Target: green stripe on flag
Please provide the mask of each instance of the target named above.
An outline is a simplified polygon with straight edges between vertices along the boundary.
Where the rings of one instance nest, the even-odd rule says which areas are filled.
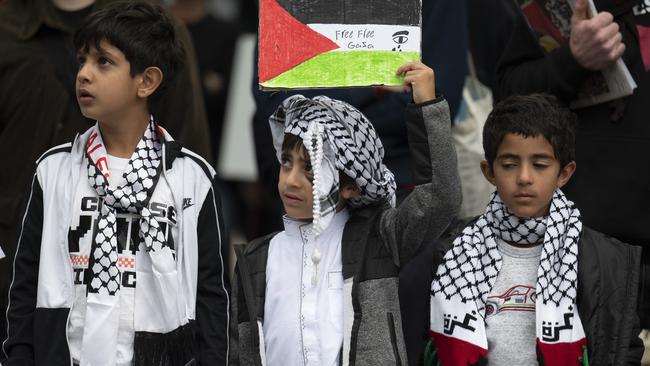
[[[402,85],[402,78],[395,75],[395,71],[403,64],[420,59],[420,53],[414,52],[372,51],[331,51],[314,57],[286,72],[261,84],[265,88],[304,88],[327,87],[356,86],[383,85]]]

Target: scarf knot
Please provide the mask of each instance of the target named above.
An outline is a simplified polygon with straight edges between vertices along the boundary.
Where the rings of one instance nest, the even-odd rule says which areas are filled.
[[[520,245],[526,245],[541,244],[544,238],[546,227],[547,216],[532,218],[525,218],[514,215],[505,205],[498,194],[494,194],[489,204],[484,216],[496,236],[509,243]]]

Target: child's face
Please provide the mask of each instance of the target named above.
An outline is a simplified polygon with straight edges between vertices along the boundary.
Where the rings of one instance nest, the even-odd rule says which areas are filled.
[[[86,117],[104,122],[108,122],[122,118],[132,111],[136,102],[140,75],[130,76],[130,64],[121,51],[106,41],[100,41],[100,50],[90,47],[87,53],[78,53],[79,68],[76,80],[76,95],[82,114]]]
[[[296,148],[283,152],[281,158],[281,166],[279,175],[278,190],[286,212],[289,217],[302,220],[312,219],[313,215],[313,202],[312,181],[313,179],[311,165],[308,157],[303,147],[299,146]]]
[[[569,180],[575,169],[575,162],[571,162],[561,170],[560,162],[556,159],[552,145],[541,135],[526,138],[521,135],[509,133],[504,138],[498,149],[496,157],[491,170],[486,160],[480,163],[485,176],[496,188],[505,205],[516,215],[520,217],[540,217],[546,215],[555,190],[561,187]]]

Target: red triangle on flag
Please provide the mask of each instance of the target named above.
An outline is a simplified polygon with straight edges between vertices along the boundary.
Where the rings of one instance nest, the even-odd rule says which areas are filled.
[[[307,60],[319,54],[338,48],[338,45],[328,38],[313,30],[293,17],[274,0],[260,0],[259,48],[259,82],[263,83],[289,70]]]

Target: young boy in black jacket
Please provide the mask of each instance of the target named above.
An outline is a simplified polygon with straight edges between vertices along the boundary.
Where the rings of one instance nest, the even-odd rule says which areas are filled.
[[[404,83],[413,90],[413,102],[406,110],[409,145],[416,168],[416,189],[397,207],[392,207],[396,187],[393,175],[383,163],[383,147],[371,124],[358,110],[346,103],[321,96],[310,99],[298,95],[286,99],[270,119],[277,157],[281,164],[278,188],[286,213],[283,231],[236,248],[238,258],[233,296],[235,320],[239,337],[239,356],[236,362],[243,365],[298,366],[315,364],[333,366],[342,364],[407,365],[398,295],[399,268],[415,255],[422,244],[437,238],[457,213],[460,202],[460,189],[450,133],[449,109],[445,100],[435,95],[433,71],[419,61],[402,66],[397,72],[405,74]]]
[[[443,250],[448,249],[437,268],[432,285],[430,330],[441,366],[482,364],[505,365],[609,365],[638,364],[643,351],[640,341],[637,308],[640,248],[627,245],[583,225],[577,208],[564,195],[560,189],[570,179],[576,168],[574,148],[576,117],[553,97],[541,95],[511,97],[496,105],[484,127],[485,160],[480,164],[484,175],[497,189],[486,209],[485,213],[449,237]]]
[[[97,122],[72,142],[51,149],[38,160],[20,230],[7,313],[9,338],[3,343],[4,365],[91,366],[164,365],[226,365],[228,356],[229,286],[223,255],[225,245],[218,193],[213,186],[215,172],[203,159],[175,142],[150,111],[150,103],[174,78],[181,65],[183,51],[169,17],[161,6],[142,1],[129,1],[112,4],[89,16],[75,36],[79,67],[76,78],[76,94],[81,113]]]

